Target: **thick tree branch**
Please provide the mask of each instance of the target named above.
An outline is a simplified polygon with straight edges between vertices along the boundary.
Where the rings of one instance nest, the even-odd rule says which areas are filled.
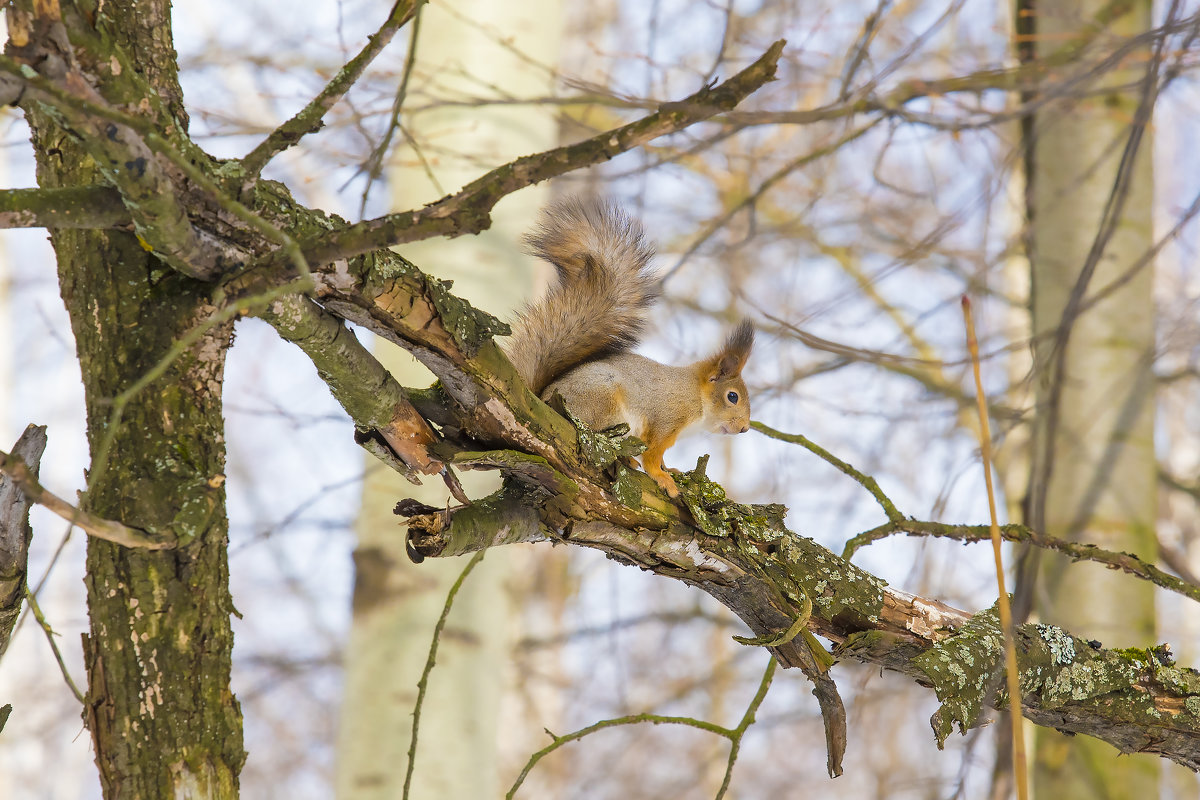
[[[809,540],[785,529],[771,508],[713,502],[714,485],[694,474],[679,482],[688,507],[696,513],[696,528],[680,522],[664,530],[631,530],[600,521],[577,521],[555,531],[525,494],[498,495],[465,508],[417,514],[409,518],[411,547],[422,556],[448,555],[515,541],[559,540],[600,550],[616,560],[695,586],[720,600],[760,635],[782,631],[800,609],[802,596],[813,600],[809,629],[837,643],[837,656],[875,663],[935,687],[944,705],[932,721],[940,742],[954,725],[965,729],[979,724],[984,703],[1002,709],[1006,697],[987,697],[1002,667],[999,628],[992,611],[975,615],[893,589]],[[1035,724],[1096,736],[1127,752],[1154,752],[1196,770],[1200,766],[1200,673],[1175,666],[1165,650],[1106,650],[1052,626],[1024,625],[1018,631],[1024,711]],[[804,648],[794,642],[771,650],[784,666],[795,666]]]
[[[105,229],[131,226],[132,218],[122,202],[120,193],[111,187],[95,186],[89,187],[37,188],[0,190],[0,228],[42,227],[47,228]]]
[[[436,438],[428,424],[411,405],[404,390],[378,361],[346,327],[341,320],[328,314],[307,297],[293,294],[279,297],[256,314],[273,326],[283,338],[299,346],[310,358],[338,401],[362,430],[378,432],[388,447],[404,463],[402,470],[411,481],[419,483],[414,473],[430,474],[440,472],[446,467],[429,452]]]

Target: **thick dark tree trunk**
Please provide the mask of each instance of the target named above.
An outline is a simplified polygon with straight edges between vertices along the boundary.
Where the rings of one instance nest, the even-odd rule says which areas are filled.
[[[211,313],[206,286],[169,270],[129,232],[58,230],[53,235],[63,299],[71,318],[85,388],[91,463],[85,509],[152,533],[178,537],[183,547],[162,551],[132,550],[95,539],[89,540],[86,578],[91,625],[84,644],[89,686],[84,718],[92,734],[104,793],[106,798],[235,797],[243,754],[240,711],[230,689],[232,639],[228,577],[221,389],[230,325],[217,326],[173,360],[162,375],[132,396],[114,424],[115,400],[169,354],[174,343]],[[168,2],[109,2],[98,20],[179,111],[174,52],[171,45]],[[93,161],[48,118],[31,113],[41,186],[71,186],[104,183]]]

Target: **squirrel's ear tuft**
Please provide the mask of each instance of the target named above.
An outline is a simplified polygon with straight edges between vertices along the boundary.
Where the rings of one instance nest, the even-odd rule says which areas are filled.
[[[745,319],[736,327],[727,340],[718,357],[718,367],[717,374],[718,378],[729,378],[739,375],[747,361],[754,341],[754,329],[750,320]]]

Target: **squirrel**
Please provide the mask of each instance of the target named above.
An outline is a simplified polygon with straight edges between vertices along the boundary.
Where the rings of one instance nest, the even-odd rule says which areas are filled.
[[[554,265],[559,279],[541,299],[523,308],[505,350],[521,378],[544,401],[559,393],[571,413],[593,430],[604,430],[622,423],[647,446],[641,458],[644,471],[673,499],[679,494],[675,481],[663,468],[663,455],[685,427],[698,422],[711,431],[726,434],[744,433],[749,429],[750,401],[741,373],[751,351],[755,332],[749,320],[741,321],[718,352],[689,366],[669,366],[630,352],[639,342],[660,292],[660,280],[648,270],[654,250],[645,243],[642,226],[609,200],[572,198],[544,209],[538,226],[524,237],[528,251]]]

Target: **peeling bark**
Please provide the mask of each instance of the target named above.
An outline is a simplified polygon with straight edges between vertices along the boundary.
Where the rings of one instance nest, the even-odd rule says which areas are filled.
[[[18,617],[26,589],[28,552],[32,532],[29,526],[28,515],[32,501],[15,481],[7,475],[0,475],[0,657],[5,652]],[[36,478],[42,454],[46,445],[46,427],[29,425],[13,447],[12,455],[20,459],[29,473]]]

